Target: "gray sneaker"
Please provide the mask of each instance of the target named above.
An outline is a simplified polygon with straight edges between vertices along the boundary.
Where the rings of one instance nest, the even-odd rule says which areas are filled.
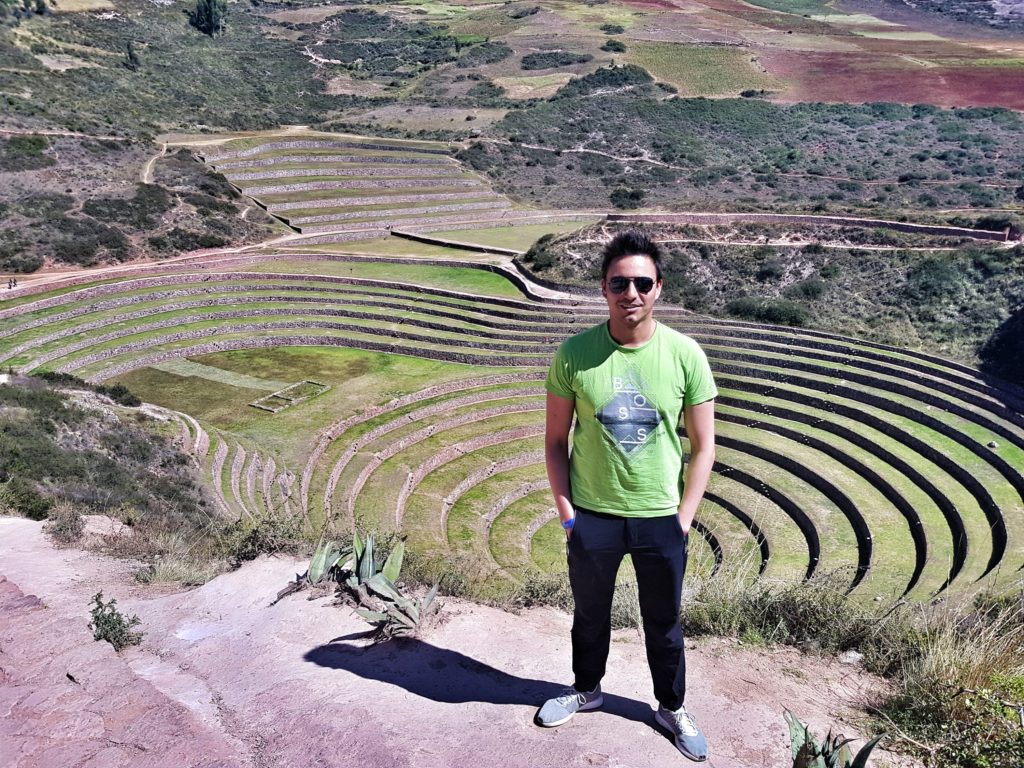
[[[553,727],[561,725],[568,721],[578,712],[596,709],[603,705],[603,697],[599,684],[592,692],[580,692],[571,687],[567,688],[562,694],[545,702],[535,716],[535,722],[539,725],[546,727]]]
[[[676,711],[671,711],[659,705],[655,718],[658,723],[672,734],[676,748],[686,757],[695,761],[701,762],[707,760],[708,752],[706,740],[704,736],[696,725],[694,718],[682,707]]]

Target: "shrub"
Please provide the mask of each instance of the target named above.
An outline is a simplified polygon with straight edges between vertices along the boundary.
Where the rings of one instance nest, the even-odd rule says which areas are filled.
[[[299,522],[291,518],[272,516],[265,516],[249,524],[238,522],[229,530],[223,541],[226,553],[238,563],[253,560],[264,554],[275,554],[283,552],[296,552],[304,545]]]
[[[730,315],[741,318],[765,323],[803,327],[808,324],[810,317],[806,309],[792,301],[781,299],[767,299],[750,296],[745,296],[730,301],[726,306],[726,310]]]
[[[618,40],[613,39],[609,39],[601,46],[601,50],[606,52],[621,53],[626,51],[626,47],[625,44]]]
[[[226,28],[227,5],[226,0],[196,0],[195,8],[189,15],[191,25],[200,31],[212,37],[223,33]]]
[[[618,187],[611,192],[609,196],[610,202],[616,207],[622,209],[634,209],[640,207],[646,194],[644,190],[638,189],[630,189],[623,187]]]
[[[84,203],[82,208],[83,212],[98,219],[115,222],[139,230],[149,229],[155,226],[161,216],[173,207],[173,200],[165,188],[151,184],[138,184],[133,198],[91,198]]]
[[[489,80],[474,84],[467,92],[467,96],[474,99],[485,102],[492,101],[503,98],[506,90]]]
[[[523,262],[529,264],[536,270],[543,270],[552,266],[555,262],[556,258],[550,247],[554,236],[553,234],[545,234],[538,239],[527,251],[522,258]]]
[[[488,41],[467,49],[456,63],[457,68],[472,68],[483,65],[497,63],[506,59],[512,55],[513,51],[510,47],[501,42]]]
[[[49,147],[49,141],[45,136],[35,135],[17,135],[11,137],[0,145],[0,171],[17,172],[36,170],[55,165],[56,161],[44,153]]]
[[[93,596],[94,604],[90,611],[92,619],[89,626],[93,631],[95,641],[105,640],[111,644],[118,653],[128,646],[140,644],[144,633],[131,629],[141,623],[137,615],[127,618],[116,608],[116,599],[112,598],[109,602],[103,603],[102,591]]]
[[[8,272],[20,274],[26,274],[34,272],[43,266],[44,262],[43,256],[39,254],[18,253],[0,257],[0,272]]]
[[[601,25],[600,30],[606,34],[611,35],[621,34],[625,32],[625,28],[621,25],[609,23]]]
[[[70,545],[80,540],[85,528],[85,523],[77,508],[69,502],[61,500],[57,502],[49,512],[44,530],[60,545]]]
[[[508,17],[514,19],[521,19],[536,14],[541,10],[539,6],[534,6],[530,7],[526,7],[514,8],[507,13]]]
[[[921,303],[929,303],[952,296],[958,292],[963,280],[963,276],[955,264],[936,258],[930,258],[910,269],[907,274],[907,280],[903,290],[904,295],[912,302]]]
[[[526,70],[539,70],[570,66],[590,61],[593,57],[588,54],[581,54],[564,51],[550,51],[546,52],[531,53],[524,55],[521,61],[521,69]]]
[[[33,520],[45,520],[53,506],[52,500],[40,494],[35,484],[27,478],[21,475],[12,476],[5,484],[0,485],[0,507],[5,507],[15,513]],[[0,467],[1,475],[4,467]]]
[[[100,394],[111,398],[114,402],[127,407],[138,407],[142,402],[140,398],[132,393],[122,384],[117,384],[110,387],[100,385],[95,387],[95,391]]]
[[[796,299],[804,299],[815,300],[821,298],[826,291],[827,285],[821,278],[809,278],[787,287],[783,292],[786,297]]]
[[[653,77],[644,69],[636,65],[630,64],[623,66],[617,66],[613,65],[601,68],[585,76],[574,78],[557,92],[553,99],[562,99],[585,95],[604,89],[620,89],[630,87],[647,85],[653,83]]]
[[[772,259],[763,263],[759,268],[756,274],[756,278],[762,282],[774,281],[783,277],[785,273],[785,266],[782,262]]]

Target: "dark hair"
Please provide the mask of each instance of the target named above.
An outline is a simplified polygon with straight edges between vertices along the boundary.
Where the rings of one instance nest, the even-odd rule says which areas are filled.
[[[632,255],[644,255],[651,259],[655,266],[657,280],[662,280],[661,262],[662,258],[662,252],[658,245],[644,233],[636,230],[627,230],[616,235],[604,248],[602,252],[601,279],[605,279],[611,263],[621,257]]]

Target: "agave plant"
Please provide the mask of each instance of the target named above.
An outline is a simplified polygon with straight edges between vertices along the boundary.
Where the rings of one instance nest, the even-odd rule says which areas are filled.
[[[403,595],[393,582],[382,573],[377,573],[365,583],[366,588],[380,599],[383,606],[383,610],[373,610],[366,608],[357,608],[356,612],[368,621],[376,625],[378,637],[385,640],[398,636],[414,635],[422,626],[432,607],[437,607],[434,602],[437,592],[436,584],[425,597],[419,600]]]
[[[330,571],[335,567],[345,554],[334,541],[321,542],[314,553],[307,571],[307,579],[309,583],[315,585],[321,583]]]
[[[365,540],[356,533],[353,539],[352,557],[340,569],[349,574],[344,583],[354,590],[358,590],[360,586],[366,585],[376,574],[383,574],[390,582],[397,582],[400,573],[404,555],[404,542],[400,540],[392,550],[382,567],[378,566],[379,556],[375,543],[375,539],[372,533],[367,535]]]
[[[833,736],[831,729],[822,743],[817,741],[802,722],[786,709],[784,716],[789,726],[793,761],[793,768],[866,768],[869,755],[885,734],[877,736],[865,744],[854,757],[849,746],[853,739],[847,739],[840,735]]]

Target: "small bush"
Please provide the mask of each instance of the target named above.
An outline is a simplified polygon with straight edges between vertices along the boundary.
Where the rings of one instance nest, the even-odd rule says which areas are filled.
[[[810,319],[808,312],[800,305],[788,300],[763,299],[751,296],[745,296],[728,302],[726,309],[729,314],[736,317],[759,322],[800,327],[806,326]]]
[[[109,397],[115,402],[126,407],[138,407],[142,402],[140,398],[135,395],[122,384],[117,384],[110,387],[100,385],[95,387],[95,391],[99,394]]]
[[[564,51],[551,51],[526,54],[521,61],[521,69],[526,70],[539,70],[570,66],[590,61],[593,57],[588,54],[581,54]]]
[[[819,278],[810,278],[787,287],[782,293],[788,298],[814,300],[821,298],[825,294],[827,287],[827,283],[823,280]]]
[[[609,23],[601,25],[600,30],[606,34],[611,35],[621,34],[625,32],[625,28],[621,25]]]
[[[774,281],[779,279],[785,275],[785,266],[782,262],[773,259],[765,262],[760,266],[756,274],[756,278],[762,282]]]
[[[606,52],[621,53],[625,52],[626,48],[625,44],[618,40],[610,39],[601,46],[601,50]]]
[[[53,501],[41,495],[32,481],[20,475],[11,477],[5,484],[0,485],[0,508],[6,508],[12,512],[37,521],[46,519],[53,505]]]
[[[298,522],[292,519],[267,516],[259,519],[248,525],[238,522],[227,534],[224,540],[225,552],[238,563],[253,560],[263,554],[294,553],[305,545]]]
[[[49,146],[49,141],[45,136],[29,135],[17,135],[10,138],[0,145],[0,171],[19,172],[37,170],[55,165],[56,161],[44,153]]]
[[[160,560],[147,566],[135,574],[135,579],[139,582],[145,584],[180,584],[184,586],[198,586],[204,584],[217,575],[218,569],[216,563],[185,558],[169,557]]]
[[[77,508],[69,502],[62,500],[56,503],[49,512],[44,530],[58,544],[67,546],[75,543],[80,540],[85,528],[85,523]]]
[[[456,63],[456,67],[466,69],[488,64],[498,63],[510,57],[514,51],[504,43],[488,41],[472,47],[465,51],[461,57]]]
[[[144,633],[131,629],[141,623],[140,619],[135,615],[127,619],[116,607],[116,600],[112,598],[108,603],[102,601],[102,591],[95,594],[93,600],[94,604],[90,611],[92,619],[89,626],[94,631],[94,639],[98,641],[103,640],[108,642],[119,652],[128,646],[140,644]]]
[[[642,204],[646,194],[644,190],[620,187],[615,189],[610,193],[609,198],[612,204],[616,207],[622,209],[632,209],[639,208]]]
[[[509,18],[516,19],[521,19],[538,13],[541,9],[537,6],[530,7],[524,7],[512,9],[507,14]]]

